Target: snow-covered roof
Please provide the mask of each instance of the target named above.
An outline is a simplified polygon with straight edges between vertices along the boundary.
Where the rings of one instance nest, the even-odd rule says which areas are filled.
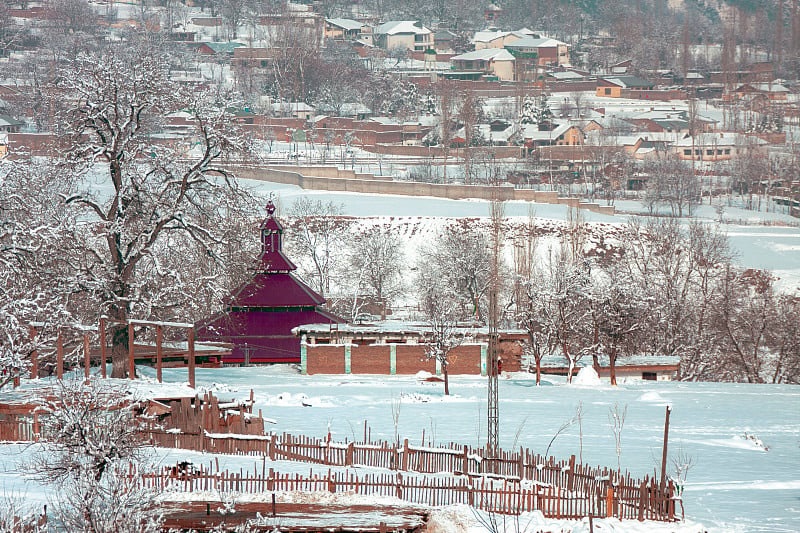
[[[410,20],[406,20],[404,21],[390,21],[380,25],[375,28],[375,34],[381,34],[392,35],[408,33],[415,34],[428,34],[433,33],[427,27],[416,25],[418,21]]]
[[[510,34],[510,32],[502,31],[477,31],[473,37],[472,42],[490,42],[496,39],[504,37]]]
[[[564,123],[559,125],[551,131],[540,131],[538,128],[538,124],[526,124],[521,127],[521,134],[523,139],[528,140],[554,140],[568,131],[573,125],[569,123]]]
[[[474,61],[478,60],[489,61],[512,61],[515,59],[513,55],[505,49],[499,48],[486,48],[469,52],[452,57],[450,61]]]
[[[565,71],[563,72],[553,72],[549,73],[551,77],[555,78],[558,80],[565,80],[582,79],[586,76],[573,71]]]
[[[783,85],[778,83],[754,83],[746,84],[757,90],[765,92],[770,92],[774,93],[779,92],[784,92],[788,93],[789,89]]]
[[[396,335],[422,335],[430,332],[430,326],[424,323],[398,320],[388,320],[367,324],[341,324],[332,326],[327,323],[306,324],[298,326],[292,329],[293,335],[299,335],[307,333],[322,334],[336,333],[351,336],[362,336],[391,334]],[[467,335],[489,335],[488,327],[465,323],[457,328]],[[514,334],[525,334],[523,330],[510,329],[501,331],[501,333]]]
[[[7,126],[19,126],[24,125],[24,122],[18,120],[11,117],[7,115],[0,115],[0,127]]]
[[[313,111],[314,107],[307,104],[303,102],[284,102],[282,103],[274,103],[270,105],[272,112],[300,112]]]
[[[511,125],[510,125],[505,129],[501,131],[491,131],[491,124],[479,124],[477,127],[485,139],[495,141],[502,141],[507,142],[513,136],[517,129]]]
[[[357,21],[351,19],[341,18],[330,18],[325,21],[334,26],[341,28],[345,30],[354,30],[362,28],[364,25]]]
[[[676,146],[684,147],[711,146],[760,146],[768,144],[768,142],[755,136],[748,136],[736,133],[724,132],[716,132],[712,133],[705,133],[695,136],[694,140],[688,135],[676,142]]]
[[[546,38],[536,38],[529,36],[514,41],[506,46],[512,48],[551,48],[567,44],[556,39]]]
[[[616,364],[617,367],[643,366],[677,366],[680,362],[680,357],[674,356],[634,355],[636,356],[618,357]],[[545,368],[565,368],[569,366],[568,360],[562,355],[549,355],[542,358],[541,366]],[[593,360],[591,356],[586,356],[576,364],[576,368],[587,366],[592,366]],[[609,359],[607,355],[599,355],[598,359],[601,367],[609,367]]]

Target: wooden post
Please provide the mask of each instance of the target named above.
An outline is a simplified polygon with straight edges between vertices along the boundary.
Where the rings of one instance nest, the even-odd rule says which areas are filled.
[[[574,489],[574,476],[575,462],[576,458],[574,454],[570,458],[569,462],[568,481],[568,490],[573,491]]]
[[[107,364],[106,337],[106,320],[103,316],[100,320],[99,332],[100,348],[101,370],[101,374],[102,378],[107,378],[106,362]]]
[[[162,359],[163,355],[162,350],[162,327],[159,323],[156,328],[156,358],[157,380],[160,384],[162,381]]]
[[[404,471],[408,470],[409,443],[407,438],[404,441],[403,448],[402,465],[401,469]]]
[[[89,333],[84,333],[83,345],[84,351],[84,371],[87,384],[90,376],[90,342]]]
[[[189,383],[190,387],[195,388],[195,352],[194,348],[195,338],[195,331],[194,327],[189,329],[188,336],[188,363]]]
[[[666,478],[666,469],[668,445],[669,422],[671,410],[671,406],[666,406],[665,422],[662,455],[661,475],[660,486],[662,491],[664,490]]]
[[[613,517],[614,497],[614,489],[610,485],[607,489],[606,502],[606,517],[608,518]]]
[[[644,511],[646,504],[646,496],[647,492],[646,485],[646,481],[643,480],[640,485],[639,506],[637,519],[640,521],[644,521]]]
[[[38,378],[38,351],[34,348],[31,353],[31,373],[30,378],[34,379]],[[31,342],[34,343],[37,335],[37,330],[35,326],[30,326],[29,331]]]
[[[128,338],[129,360],[129,379],[135,379],[135,359],[134,328],[133,324],[129,322],[128,327]]]
[[[63,333],[61,329],[59,329],[57,340],[57,379],[62,381],[63,377],[64,350],[63,339]]]

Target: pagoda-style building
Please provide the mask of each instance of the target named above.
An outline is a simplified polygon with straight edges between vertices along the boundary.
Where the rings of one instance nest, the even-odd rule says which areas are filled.
[[[282,252],[283,228],[274,216],[275,207],[271,200],[267,204],[267,217],[260,228],[262,248],[255,274],[251,280],[232,293],[224,311],[197,325],[197,339],[204,341],[219,341],[233,344],[234,348],[230,356],[226,356],[223,362],[227,364],[300,362],[300,339],[292,334],[291,329],[304,324],[319,323],[337,324],[345,321],[319,307],[326,302],[323,297],[301,281],[292,272],[297,268]]]

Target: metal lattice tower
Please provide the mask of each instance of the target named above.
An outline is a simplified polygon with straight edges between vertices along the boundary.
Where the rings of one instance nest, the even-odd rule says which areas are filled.
[[[499,410],[498,379],[499,370],[498,347],[497,316],[497,296],[496,289],[492,287],[489,297],[490,302],[489,319],[488,367],[488,391],[487,406],[488,420],[487,431],[488,435],[487,448],[487,455],[491,458],[497,457],[499,449]]]
[[[492,263],[489,296],[488,323],[489,334],[488,357],[488,362],[487,433],[487,454],[489,458],[497,458],[499,454],[499,406],[498,381],[500,368],[499,361],[498,333],[499,317],[498,295],[500,251],[502,239],[502,221],[504,213],[504,207],[502,202],[497,200],[495,187],[491,204],[492,226]],[[490,464],[492,472],[495,468],[497,463],[493,460]]]

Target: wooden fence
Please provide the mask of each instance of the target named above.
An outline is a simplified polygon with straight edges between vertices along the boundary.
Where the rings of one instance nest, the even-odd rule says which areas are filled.
[[[395,473],[357,475],[351,472],[328,472],[322,475],[311,473],[307,475],[280,473],[273,470],[245,472],[213,471],[213,467],[207,471],[202,469],[176,474],[173,468],[141,476],[143,486],[157,491],[238,493],[247,494],[281,491],[346,493],[352,494],[389,496],[424,505],[439,506],[463,503],[482,510],[504,514],[515,514],[538,510],[548,518],[577,519],[590,516],[626,519],[671,521],[675,519],[672,482],[662,491],[655,479],[645,478],[637,487],[631,479],[618,486],[608,486],[604,479],[573,490],[526,480],[491,475],[431,477],[399,472]]]
[[[583,465],[575,462],[575,456],[561,462],[521,448],[517,451],[500,451],[496,457],[489,457],[485,449],[453,444],[437,447],[412,446],[406,438],[401,445],[384,441],[336,442],[330,438],[316,438],[288,434],[258,435],[211,433],[200,428],[196,433],[151,429],[142,436],[156,446],[196,450],[210,453],[254,455],[266,458],[340,467],[363,466],[398,471],[394,473],[361,476],[332,472],[326,477],[289,475],[272,471],[245,475],[222,472],[188,472],[176,477],[175,470],[143,477],[150,486],[161,488],[177,485],[182,491],[217,490],[244,492],[260,492],[278,490],[348,492],[396,496],[413,502],[434,505],[465,503],[482,509],[506,513],[540,510],[548,517],[577,518],[585,516],[615,516],[622,519],[646,519],[670,521],[675,519],[674,487],[671,481],[662,486],[656,476],[635,479],[627,472]],[[0,420],[0,440],[35,440],[37,436],[32,419]],[[452,473],[449,478],[420,476],[420,474]]]

